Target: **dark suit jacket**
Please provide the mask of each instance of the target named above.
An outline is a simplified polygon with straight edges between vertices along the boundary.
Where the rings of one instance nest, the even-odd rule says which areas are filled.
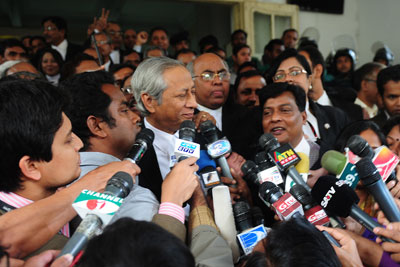
[[[384,111],[385,110],[379,110],[378,114],[374,117],[371,120],[377,124],[380,128],[382,128],[384,124],[385,124],[388,119]]]
[[[363,113],[362,108],[358,105],[353,103],[357,96],[356,92],[350,88],[337,88],[329,87],[331,88],[326,88],[326,92],[333,105],[334,106],[344,111],[351,121],[363,120]]]
[[[70,60],[77,54],[82,52],[83,51],[82,46],[72,43],[69,40],[68,42],[67,51],[65,61],[66,62]]]

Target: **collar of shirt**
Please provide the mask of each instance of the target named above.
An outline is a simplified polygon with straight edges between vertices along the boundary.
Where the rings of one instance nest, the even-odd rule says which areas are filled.
[[[47,80],[52,84],[56,86],[57,86],[60,78],[60,74],[57,74],[53,76],[45,75]]]
[[[328,96],[325,90],[324,90],[322,95],[321,96],[316,102],[322,105],[329,106],[333,106],[331,101]]]
[[[216,126],[221,132],[222,130],[222,105],[220,108],[216,109],[210,109],[199,104],[198,103],[197,107],[200,111],[204,111],[208,113],[214,117],[216,121]]]
[[[118,64],[120,63],[120,51],[118,50],[113,50],[110,54],[110,58],[111,58],[113,63]]]
[[[310,155],[310,146],[308,142],[307,141],[304,136],[303,136],[300,142],[294,149],[296,152],[301,152],[305,154],[309,157]]]
[[[111,162],[119,161],[121,160],[109,154],[104,153],[100,152],[80,152],[80,158],[81,162],[80,165],[83,166],[92,165],[101,166],[107,164]]]
[[[309,109],[309,103],[307,99],[305,109],[307,116],[307,123],[303,125],[303,132],[307,135],[308,139],[315,142],[320,136],[319,130],[318,127],[318,123],[316,118],[311,112]]]
[[[378,107],[375,103],[372,108],[370,107],[357,97],[354,103],[362,107],[362,108],[366,110],[370,118],[372,118],[376,116],[378,112]]]
[[[108,62],[104,64],[104,68],[106,72],[107,71],[108,73],[111,64],[111,60],[108,61]]]
[[[54,49],[58,51],[61,55],[64,61],[65,61],[67,51],[68,43],[66,39],[64,39],[58,46],[52,45],[50,46]]]
[[[154,135],[153,147],[154,147],[160,169],[161,175],[164,180],[166,176],[170,171],[171,163],[171,159],[174,155],[174,149],[175,143],[178,138],[178,131],[173,135],[160,130],[156,128],[148,122],[147,118],[145,118],[144,123],[145,127],[153,131]]]

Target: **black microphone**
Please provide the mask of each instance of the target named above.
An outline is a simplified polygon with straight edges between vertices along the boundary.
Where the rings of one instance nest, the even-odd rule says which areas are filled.
[[[259,167],[258,177],[259,181],[260,184],[266,181],[270,181],[281,187],[284,191],[285,184],[284,186],[284,181],[280,172],[278,168],[274,162],[272,162],[270,158],[265,151],[264,152],[260,152],[256,154],[255,158],[255,162]]]
[[[356,163],[356,168],[360,179],[370,194],[372,194],[375,200],[379,205],[386,217],[390,222],[400,222],[400,213],[398,208],[393,198],[385,184],[375,165],[371,161],[368,157],[363,158]]]
[[[255,206],[251,208],[251,212],[253,221],[253,225],[264,225],[265,221],[264,215],[260,207],[256,206]]]
[[[143,156],[144,154],[147,150],[152,144],[154,139],[154,135],[153,131],[147,128],[143,128],[138,134],[136,137],[136,141],[129,152],[125,158],[125,160],[129,160],[133,163],[138,163]]]
[[[322,176],[317,181],[312,189],[311,193],[314,199],[325,209],[341,217],[346,217],[350,216],[366,228],[372,232],[375,227],[383,227],[357,206],[359,199],[354,191],[343,180],[339,180],[332,176]],[[395,243],[397,242],[385,237],[381,237],[382,241]]]
[[[97,234],[99,230],[103,227],[104,223],[100,217],[94,213],[88,213],[84,218],[80,224],[75,232],[66,244],[58,256],[59,257],[66,254],[70,254],[74,256],[74,257],[85,247],[89,240]],[[120,198],[124,198],[128,195],[131,190],[133,186],[133,180],[131,175],[125,172],[116,172],[109,180],[105,189],[105,194]]]
[[[195,123],[194,122],[189,120],[186,120],[182,122],[179,129],[179,139],[185,140],[190,142],[194,142],[196,133],[195,127]]]
[[[196,134],[195,125],[194,121],[186,120],[181,123],[179,131],[179,139],[175,143],[174,154],[178,162],[179,162],[190,157],[194,157],[199,158],[200,156],[200,145],[194,142]]]
[[[215,158],[219,167],[221,167],[222,172],[223,176],[234,179],[230,171],[230,169],[226,159],[224,155],[231,152],[231,145],[227,139],[218,139],[218,135],[216,126],[209,120],[208,120],[200,124],[200,131],[206,139],[208,143],[207,150],[208,154],[213,158]],[[236,187],[236,185],[232,185],[232,187]]]
[[[257,175],[260,171],[259,166],[254,163],[253,161],[249,160],[248,160],[242,165],[241,169],[244,175],[243,178],[247,181],[257,186],[259,186],[260,185],[258,177],[258,175]]]
[[[366,157],[370,159],[370,161],[373,157],[375,153],[374,152],[365,139],[358,135],[352,135],[348,140],[346,146],[356,155],[362,158]]]
[[[294,166],[296,164],[301,160],[294,150],[289,144],[285,144],[281,146],[277,140],[273,135],[269,133],[264,133],[259,139],[259,143],[262,148],[266,151],[270,158],[275,163],[279,170],[283,171],[297,184],[301,185],[309,192],[311,192],[311,188],[305,182]]]
[[[247,201],[237,201],[235,205],[233,205],[233,209],[234,217],[236,225],[236,229],[237,229],[239,233],[244,232],[244,231],[253,227],[252,220],[252,216],[250,211],[250,207]]]

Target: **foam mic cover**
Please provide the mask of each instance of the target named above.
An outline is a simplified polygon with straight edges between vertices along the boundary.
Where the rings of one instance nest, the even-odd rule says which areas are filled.
[[[259,173],[259,168],[253,161],[249,160],[248,160],[242,165],[241,169],[244,175],[244,177],[243,177],[245,180],[250,182],[256,185],[259,185],[257,173]]]
[[[374,154],[374,152],[365,139],[358,135],[353,135],[348,139],[347,146],[352,152],[362,158],[367,157],[371,159],[373,158]]]
[[[253,227],[252,222],[252,217],[249,204],[245,201],[237,201],[234,206],[233,204],[233,209],[235,221],[236,223],[236,227],[239,232],[242,232]]]
[[[279,198],[283,196],[283,194],[280,188],[272,182],[267,182],[269,181],[262,183],[259,188],[259,195],[262,200],[267,203],[267,206],[269,206],[279,200]]]
[[[201,123],[199,127],[202,134],[206,139],[209,144],[218,140],[218,134],[216,126],[214,125],[212,121],[208,120],[202,123]]]
[[[235,224],[229,189],[228,187],[224,185],[213,187],[212,192],[215,222],[223,238],[225,239],[232,250],[233,259],[235,263],[240,256],[239,247],[236,241],[236,233],[237,235]]]
[[[329,211],[341,217],[348,217],[350,214],[352,205],[358,203],[359,199],[355,192],[348,185],[334,177],[329,175],[327,176],[323,176],[319,178],[312,189],[311,193],[313,198],[323,207]],[[342,186],[338,186],[339,183]]]
[[[296,170],[300,173],[303,173],[308,174],[310,167],[310,163],[309,158],[305,153],[301,152],[297,152],[297,153],[301,159],[295,166]]]
[[[195,123],[193,121],[189,120],[186,120],[181,123],[179,131],[179,139],[185,140],[190,142],[194,142],[196,133],[195,127]]]
[[[290,192],[302,205],[305,210],[307,210],[314,206],[314,201],[312,197],[308,192],[302,185],[296,184],[291,187]]]
[[[265,152],[260,152],[255,155],[255,162],[260,168],[261,169],[269,168],[270,167],[275,166],[275,164],[271,163]]]
[[[138,134],[136,137],[136,141],[134,145],[132,147],[125,159],[132,161],[133,163],[137,163],[142,158],[144,154],[147,150],[152,144],[154,139],[154,135],[153,131],[147,128],[143,128]]]
[[[321,159],[321,163],[322,167],[326,169],[329,173],[337,175],[341,173],[343,170],[346,164],[347,160],[346,161],[346,156],[339,152],[334,150],[330,150],[326,152],[325,153]]]
[[[268,133],[264,133],[259,139],[259,144],[264,150],[269,151],[276,149],[280,146],[278,141],[277,140],[272,134]]]
[[[197,161],[196,163],[199,167],[199,171],[200,171],[204,168],[208,166],[210,166],[214,168],[216,168],[216,164],[214,160],[208,155],[207,151],[203,150],[200,150],[200,157]]]

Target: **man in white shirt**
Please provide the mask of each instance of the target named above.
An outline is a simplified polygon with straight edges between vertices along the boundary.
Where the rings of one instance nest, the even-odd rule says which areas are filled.
[[[114,64],[118,64],[122,63],[123,51],[121,48],[123,40],[122,37],[123,37],[123,33],[120,26],[117,22],[109,21],[107,24],[106,32],[110,37],[111,35],[112,43],[112,51],[110,55],[111,58]]]
[[[376,62],[370,62],[372,63],[367,63],[360,67],[354,74],[354,78],[353,82],[354,88],[357,92],[357,97],[354,103],[358,105],[364,109],[368,114],[369,118],[375,117],[378,113],[378,106],[377,106],[379,94],[378,93],[377,82],[377,78],[379,71],[385,67],[384,65]]]
[[[74,44],[66,40],[67,32],[67,23],[63,18],[55,16],[50,16],[52,17],[47,17],[42,20],[43,31],[43,35],[49,45],[60,53],[64,61],[67,61],[73,58],[74,55],[81,52],[82,49],[81,46]]]

